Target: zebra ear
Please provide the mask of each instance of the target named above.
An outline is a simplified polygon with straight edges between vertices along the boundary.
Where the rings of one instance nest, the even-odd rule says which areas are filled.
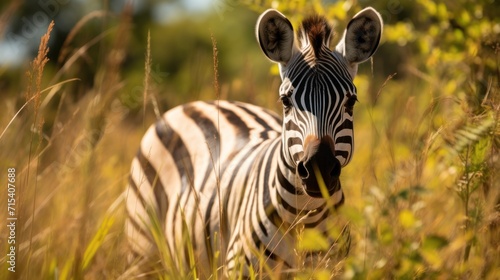
[[[357,72],[357,64],[364,62],[372,56],[378,47],[383,27],[383,23],[380,15],[374,8],[369,7],[364,9],[355,15],[348,24],[342,39],[336,47],[337,51],[343,54],[343,55],[353,68],[354,74]]]
[[[292,52],[294,40],[294,34],[292,25],[286,17],[278,11],[273,9],[269,9],[262,14],[257,21],[256,32],[257,39],[264,54],[271,60],[278,63],[286,64],[292,56]]]

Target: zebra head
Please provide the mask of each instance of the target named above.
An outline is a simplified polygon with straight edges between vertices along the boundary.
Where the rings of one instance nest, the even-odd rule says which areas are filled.
[[[264,54],[272,61],[278,63],[282,82],[279,91],[279,96],[283,104],[283,117],[282,152],[289,169],[300,178],[297,185],[309,195],[315,197],[322,197],[320,175],[330,195],[340,189],[339,176],[342,168],[350,161],[353,147],[353,107],[357,99],[356,88],[353,83],[357,70],[357,65],[369,59],[377,49],[382,31],[382,21],[380,15],[373,8],[369,7],[356,14],[348,24],[342,38],[333,51],[329,46],[332,35],[332,28],[324,17],[314,16],[304,19],[295,37],[292,25],[284,15],[275,10],[267,10],[258,19],[256,31],[257,39]]]

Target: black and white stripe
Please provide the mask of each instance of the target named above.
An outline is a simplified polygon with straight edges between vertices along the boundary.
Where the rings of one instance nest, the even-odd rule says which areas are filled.
[[[195,266],[201,278],[207,278],[214,271],[213,267],[223,267],[227,274],[237,273],[247,277],[251,270],[259,272],[259,251],[264,257],[269,268],[295,269],[297,261],[292,249],[296,243],[295,227],[316,228],[326,231],[330,220],[334,219],[334,209],[342,204],[344,200],[339,178],[341,168],[351,160],[353,145],[353,106],[356,99],[356,89],[352,82],[359,63],[369,58],[377,48],[382,28],[380,17],[373,8],[367,8],[356,15],[349,24],[343,38],[334,51],[329,48],[331,29],[324,18],[316,16],[307,19],[302,23],[295,41],[292,25],[283,15],[274,10],[265,11],[258,20],[257,37],[265,56],[279,64],[282,80],[279,95],[283,103],[283,120],[273,112],[250,104],[224,101],[189,103],[170,110],[155,124],[149,128],[132,163],[127,199],[127,234],[133,253],[154,263],[167,257],[176,268],[164,267],[173,271],[186,271]],[[154,228],[159,228],[163,235],[155,234]],[[216,260],[216,252],[221,253]]]

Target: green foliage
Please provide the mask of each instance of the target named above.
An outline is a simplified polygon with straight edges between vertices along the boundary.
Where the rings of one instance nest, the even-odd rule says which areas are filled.
[[[104,219],[95,235],[87,247],[84,254],[82,267],[84,271],[89,265],[98,250],[101,246],[111,227],[115,221],[113,217],[104,217]]]
[[[302,232],[301,240],[298,244],[298,245],[297,249],[301,251],[306,251],[311,250],[313,251],[326,250],[329,248],[329,244],[327,239],[323,236],[319,230],[315,229],[307,229]]]

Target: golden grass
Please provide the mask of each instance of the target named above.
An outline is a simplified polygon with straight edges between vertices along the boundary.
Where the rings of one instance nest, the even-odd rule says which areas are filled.
[[[479,109],[453,95],[440,95],[439,79],[416,72],[403,80],[396,81],[390,76],[380,86],[373,105],[367,95],[370,83],[363,74],[356,79],[360,103],[356,105],[355,154],[352,162],[342,172],[342,184],[346,193],[346,202],[340,211],[341,218],[350,220],[352,241],[351,252],[344,262],[323,261],[321,265],[299,272],[297,279],[329,279],[332,275],[352,279],[422,278],[427,279],[496,279],[500,275],[499,188],[500,107],[499,76],[491,75],[487,93],[482,99]],[[16,235],[17,261],[15,274],[8,272],[5,254],[0,257],[0,279],[101,279],[128,278],[124,274],[128,267],[125,256],[128,252],[123,230],[124,212],[122,200],[130,163],[144,130],[125,121],[126,110],[117,100],[117,95],[125,86],[120,74],[130,38],[130,11],[125,10],[115,27],[111,27],[67,56],[64,64],[47,85],[43,83],[48,49],[47,44],[53,24],[42,38],[38,54],[28,70],[26,94],[21,106],[13,106],[21,97],[9,97],[1,106],[0,163],[2,175],[7,168],[16,167],[17,184],[16,205],[18,221]],[[69,105],[65,100],[70,93],[67,86],[78,82],[82,77],[64,78],[77,61],[86,55],[89,47],[101,43],[105,52],[95,77],[96,84],[80,99]],[[150,77],[151,73],[150,34],[147,36],[143,88],[143,120],[146,125],[153,114],[146,114],[146,102],[151,101],[157,116],[159,111]],[[165,271],[175,260],[164,251],[161,268],[152,274],[166,280],[174,276]],[[213,44],[215,99],[219,96],[218,61],[215,36],[211,36]],[[55,96],[60,97],[55,120],[49,124],[43,121]],[[255,279],[261,279],[264,271],[273,279],[280,279],[281,271],[263,267],[263,271],[254,271]],[[159,248],[164,247],[161,228],[153,228]],[[187,279],[194,279],[198,272],[194,270],[180,275]],[[313,231],[302,234],[305,239],[318,238]],[[466,93],[470,96],[479,95],[472,88]],[[0,239],[6,241],[6,232],[0,231]],[[1,210],[0,219],[6,221],[6,212]],[[214,267],[214,279],[222,268]],[[73,39],[78,33],[77,29],[70,34]],[[412,92],[410,97],[399,92]],[[51,125],[51,134],[44,128]],[[301,258],[301,251],[292,252]],[[0,205],[6,203],[2,194]],[[2,253],[7,251],[2,241]]]
[[[127,21],[123,20],[115,45],[111,47],[109,56],[102,69],[101,81],[91,93],[72,108],[58,108],[59,113],[54,122],[49,124],[54,127],[51,136],[45,133],[44,115],[48,112],[46,107],[57,93],[63,97],[60,101],[63,105],[66,84],[79,80],[75,77],[61,81],[57,79],[44,89],[43,75],[47,62],[48,42],[54,23],[50,24],[47,32],[41,39],[38,54],[31,64],[27,76],[26,101],[17,112],[7,107],[6,113],[0,120],[3,129],[0,138],[3,146],[11,149],[2,149],[2,166],[15,167],[17,176],[16,207],[17,224],[16,233],[16,273],[8,272],[5,254],[1,259],[0,279],[56,278],[61,279],[82,278],[86,275],[101,278],[106,275],[116,277],[122,273],[125,262],[116,263],[122,257],[103,253],[109,251],[124,253],[124,244],[120,245],[122,232],[121,203],[112,203],[119,200],[128,168],[117,163],[125,162],[131,158],[130,154],[125,158],[108,153],[104,158],[100,145],[108,145],[108,151],[114,150],[116,155],[127,154],[124,146],[117,147],[101,142],[103,137],[110,137],[110,132],[127,134],[123,127],[107,123],[108,119],[118,125],[116,118],[121,118],[119,110],[110,110],[120,82],[119,74],[126,45]],[[6,217],[3,210],[0,217]],[[2,240],[6,239],[2,230]],[[75,60],[68,60],[69,65]],[[49,92],[45,99],[43,94]]]

